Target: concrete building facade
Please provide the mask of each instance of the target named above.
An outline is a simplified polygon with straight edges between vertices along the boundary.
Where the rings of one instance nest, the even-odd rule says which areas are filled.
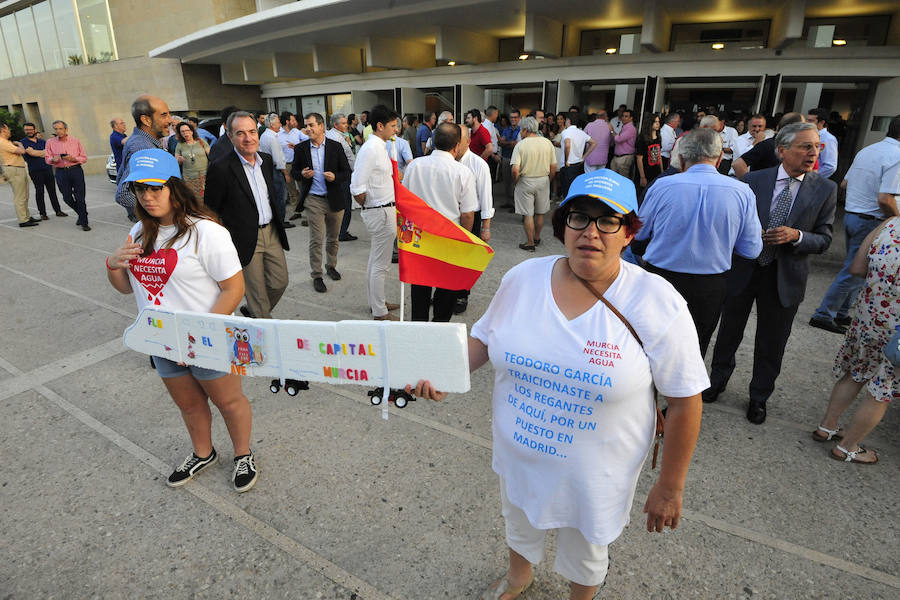
[[[588,1],[478,0],[196,0],[183,18],[184,3],[164,0],[150,4],[129,0],[101,0],[108,13],[114,58],[108,62],[70,65],[34,74],[0,64],[0,104],[33,119],[63,118],[73,125],[72,133],[88,141],[89,154],[103,156],[109,118],[125,114],[133,96],[149,91],[165,98],[175,113],[215,111],[228,104],[300,113],[360,112],[382,102],[405,114],[447,109],[460,116],[466,109],[494,104],[502,110],[566,110],[572,103],[590,111],[625,104],[639,111],[690,111],[702,106],[771,114],[820,106],[839,112],[848,123],[849,142],[842,155],[883,137],[887,119],[900,111],[900,4],[893,1],[787,0],[759,3],[701,0],[687,4],[673,0]],[[6,16],[29,8],[36,17],[42,4],[71,4],[76,12],[98,0],[0,1],[0,31],[10,46]],[[86,41],[81,42],[84,62],[92,62]]]

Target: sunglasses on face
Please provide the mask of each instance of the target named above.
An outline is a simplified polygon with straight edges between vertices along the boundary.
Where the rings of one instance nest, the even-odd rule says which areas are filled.
[[[610,216],[604,216],[592,217],[584,212],[572,211],[566,217],[566,225],[573,230],[581,231],[587,229],[593,222],[600,232],[610,234],[617,233],[625,222],[624,217]]]

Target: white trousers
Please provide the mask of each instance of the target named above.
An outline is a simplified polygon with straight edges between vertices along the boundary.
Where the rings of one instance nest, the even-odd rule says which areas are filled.
[[[379,208],[373,208],[360,211],[360,216],[371,237],[371,245],[370,254],[367,266],[367,297],[373,316],[380,317],[387,314],[385,291],[385,281],[390,270],[394,239],[396,238],[396,212],[394,206]]]

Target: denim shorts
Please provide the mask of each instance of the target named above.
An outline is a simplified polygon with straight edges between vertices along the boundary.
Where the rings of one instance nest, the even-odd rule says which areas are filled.
[[[190,373],[194,378],[200,381],[208,381],[217,379],[229,374],[227,373],[191,365],[180,365],[173,361],[157,356],[151,357],[160,377],[165,379],[179,377]]]

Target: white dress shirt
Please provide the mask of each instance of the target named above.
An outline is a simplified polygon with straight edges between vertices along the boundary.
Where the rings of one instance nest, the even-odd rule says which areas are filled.
[[[720,133],[723,148],[730,148],[730,150],[723,152],[723,160],[733,160],[734,154],[734,150],[737,144],[738,136],[737,131],[733,128],[726,125]]]
[[[619,116],[615,116],[608,122],[611,124],[616,135],[620,134],[621,130],[624,125],[623,121],[621,120]]]
[[[294,148],[289,147],[288,144],[296,146],[300,144],[302,140],[300,130],[296,128],[291,129],[289,133],[283,128],[277,133],[277,138],[282,148],[286,163],[293,163],[294,157]]]
[[[661,155],[667,158],[671,158],[671,152],[675,144],[677,137],[675,130],[669,124],[665,124],[660,128],[661,148]]]
[[[565,142],[567,139],[571,140],[568,156],[566,163],[567,166],[583,162],[583,152],[587,143],[591,141],[591,137],[575,125],[571,125],[563,131],[561,135],[560,145],[563,151],[563,155],[565,158]]]
[[[286,159],[276,133],[272,129],[267,128],[260,137],[259,151],[271,154],[276,170],[284,171]]]
[[[491,142],[493,145],[493,153],[497,153],[500,151],[499,142],[499,135],[496,127],[494,123],[488,119],[484,119],[483,126],[487,127],[491,137]]]
[[[819,131],[820,143],[819,168],[818,169],[819,174],[826,178],[831,176],[836,171],[838,156],[838,143],[836,137],[827,130],[827,128],[824,128]]]
[[[446,151],[435,150],[428,156],[419,158],[413,161],[406,170],[403,185],[444,216],[458,224],[462,213],[473,212],[480,208],[475,188],[475,177],[470,169],[456,161],[454,157]]]
[[[239,158],[251,189],[258,212],[258,225],[262,226],[268,224],[272,219],[272,213],[269,201],[267,184],[262,171],[263,160],[258,151],[255,156],[255,161],[252,166],[235,148],[235,152]]]
[[[393,171],[390,159],[387,153],[385,142],[376,135],[371,135],[367,141],[361,147],[356,157],[355,166],[351,177],[350,192],[355,196],[366,192],[365,208],[372,208],[395,202],[393,183]]]
[[[475,190],[479,205],[482,219],[484,220],[492,218],[494,214],[491,177],[489,167],[486,161],[479,156],[470,151],[466,150],[465,154],[460,158],[459,162],[470,169],[473,174],[475,182]]]
[[[328,138],[341,143],[343,149],[351,170],[354,168],[355,160],[356,158],[345,135],[341,132],[332,127],[332,128],[327,131],[325,135]]]

